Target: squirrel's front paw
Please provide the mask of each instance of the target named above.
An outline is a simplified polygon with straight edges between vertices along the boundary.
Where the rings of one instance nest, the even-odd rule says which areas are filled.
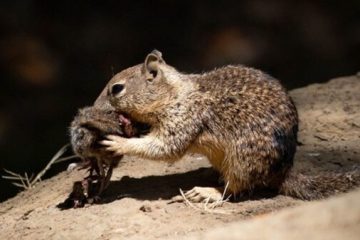
[[[125,153],[125,149],[124,147],[127,139],[125,138],[114,135],[107,135],[105,140],[100,141],[100,144],[106,146],[106,150],[109,151],[114,152],[115,155],[122,155]]]

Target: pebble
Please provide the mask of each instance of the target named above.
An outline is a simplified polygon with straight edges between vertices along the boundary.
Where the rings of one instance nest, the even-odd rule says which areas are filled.
[[[140,208],[139,210],[145,212],[152,212],[152,210],[151,206],[149,202],[145,202]]]

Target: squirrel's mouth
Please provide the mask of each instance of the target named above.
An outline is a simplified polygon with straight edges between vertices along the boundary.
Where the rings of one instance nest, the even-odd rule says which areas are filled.
[[[124,114],[122,113],[118,113],[118,118],[120,127],[122,128],[123,132],[126,137],[132,137],[136,135],[137,133],[137,129],[135,128],[132,120]]]
[[[117,135],[121,135],[121,136],[129,138],[133,137],[137,137],[148,134],[149,133],[151,126],[148,124],[142,123],[134,120],[130,118],[127,114],[119,112],[116,112],[117,116],[118,114],[119,125],[121,129],[122,134],[114,133],[112,134]]]

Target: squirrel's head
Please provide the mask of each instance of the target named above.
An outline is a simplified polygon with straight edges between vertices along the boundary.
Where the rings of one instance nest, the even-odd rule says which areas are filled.
[[[184,83],[179,72],[174,68],[166,64],[162,57],[161,52],[155,50],[146,56],[144,63],[124,70],[114,76],[110,81],[99,98],[106,99],[117,111],[128,114],[131,117],[137,120],[149,123],[155,121],[154,116],[169,104],[175,99],[178,98],[179,93]]]

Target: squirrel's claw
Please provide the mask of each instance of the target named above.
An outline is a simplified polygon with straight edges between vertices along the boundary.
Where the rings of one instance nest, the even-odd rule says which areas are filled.
[[[105,140],[99,141],[100,144],[105,146],[107,148],[104,148],[108,151],[114,152],[115,155],[123,155],[122,148],[124,144],[123,143],[123,138],[118,136],[112,135],[107,135]]]
[[[98,142],[100,143],[99,144],[106,146],[110,146],[114,145],[114,142],[109,140],[103,140]]]
[[[194,188],[184,193],[183,193],[181,189],[181,193],[183,194],[173,197],[169,203],[169,204],[177,202],[184,202],[188,201],[192,203],[220,203],[224,201],[227,201],[227,199],[223,199],[224,195],[220,192],[224,189],[220,188],[208,187],[194,187]]]
[[[117,142],[121,142],[124,138],[116,135],[108,135],[105,137],[109,140]]]
[[[115,147],[120,144],[122,138],[114,135],[107,135],[105,139],[106,140],[99,141],[100,144],[106,146],[111,147],[109,148],[114,147]]]
[[[119,140],[123,138],[115,135],[106,135],[105,138],[105,140],[100,141],[100,144],[105,145],[111,145],[112,142],[117,142],[122,140]]]

